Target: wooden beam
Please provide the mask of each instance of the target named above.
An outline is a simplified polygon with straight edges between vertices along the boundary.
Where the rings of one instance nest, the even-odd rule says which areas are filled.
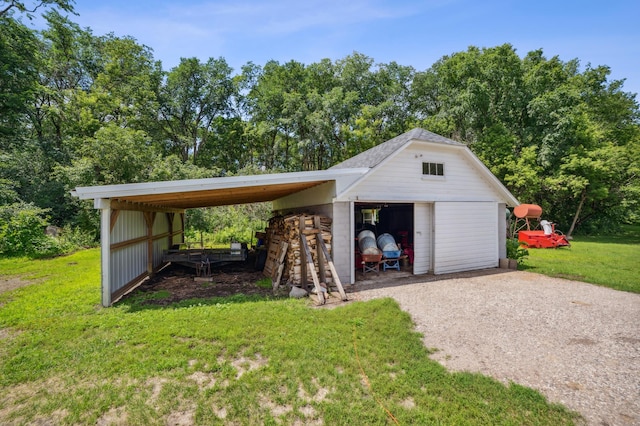
[[[145,203],[134,202],[123,200],[113,199],[111,202],[112,209],[125,210],[130,211],[153,212],[176,213],[184,213],[184,209],[172,208]]]
[[[321,184],[327,181],[315,181],[311,182],[295,182],[272,185],[259,185],[247,187],[214,189],[206,190],[194,190],[186,192],[179,192],[159,193],[119,197],[120,201],[135,203],[150,206],[163,206],[169,208],[190,208],[254,202],[270,201]]]
[[[117,221],[118,215],[119,217],[120,210],[116,210],[112,209],[111,211],[110,220],[110,232],[112,232],[114,228]]]
[[[139,285],[143,280],[149,276],[149,275],[146,271],[140,275],[136,277],[122,287],[111,294],[111,300],[109,304],[110,305],[112,304],[124,295]]]
[[[168,225],[168,235],[169,233],[168,240],[168,246],[170,249],[173,245],[173,222],[175,215],[175,213],[168,212],[166,213],[165,214],[167,219]]]
[[[148,236],[145,236],[132,239],[123,241],[109,245],[111,250],[117,250],[126,247],[144,242],[148,240]],[[154,241],[163,238],[168,237],[172,237],[171,233],[167,232],[162,234],[154,235],[153,238]],[[179,235],[179,232],[176,232],[172,235]]]
[[[156,216],[156,212],[143,211],[145,220],[147,227],[147,263],[147,271],[149,275],[153,275],[153,226]]]

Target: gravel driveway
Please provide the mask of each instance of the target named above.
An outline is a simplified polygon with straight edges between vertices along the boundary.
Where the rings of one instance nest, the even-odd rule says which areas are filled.
[[[448,279],[427,276],[410,278],[403,285],[360,282],[355,284],[353,298],[359,300],[386,297],[396,298],[403,310],[410,313],[426,347],[439,349],[431,357],[451,370],[462,370],[482,373],[506,383],[511,381],[539,390],[551,401],[560,403],[582,414],[589,425],[640,425],[640,294],[622,292],[579,282],[553,278],[522,271],[501,272],[497,270],[459,276]]]

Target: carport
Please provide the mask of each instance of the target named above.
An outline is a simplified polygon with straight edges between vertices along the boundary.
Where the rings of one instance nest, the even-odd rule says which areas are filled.
[[[368,171],[367,168],[344,169],[203,179],[112,185],[76,188],[71,194],[83,200],[94,200],[94,207],[101,211],[101,273],[102,305],[107,307],[163,266],[162,257],[164,251],[176,244],[184,242],[184,215],[186,209],[271,201],[290,196],[320,185],[335,197],[340,189],[348,186]]]

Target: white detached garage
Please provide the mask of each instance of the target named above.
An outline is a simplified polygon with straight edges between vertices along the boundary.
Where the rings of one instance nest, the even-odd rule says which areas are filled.
[[[349,185],[338,190],[326,206],[315,205],[316,213],[330,214],[333,219],[334,261],[342,282],[355,282],[356,249],[353,242],[363,224],[363,212],[374,210],[382,216],[388,210],[387,218],[381,217],[381,231],[396,234],[400,231],[408,233],[414,252],[413,274],[431,273],[438,274],[497,267],[500,258],[506,256],[506,206],[514,207],[520,203],[469,149],[466,145],[419,128],[410,131],[347,160],[328,170],[366,169],[364,173]],[[322,186],[311,189],[302,194],[295,194],[274,201],[274,210],[282,212],[308,209],[314,200],[327,199]]]
[[[438,274],[497,267],[500,258],[506,256],[506,207],[519,205],[518,201],[465,145],[422,129],[414,129],[326,170],[319,171],[178,181],[77,188],[73,193],[82,199],[92,199],[102,214],[102,302],[105,307],[162,266],[162,251],[183,240],[184,209],[189,208],[267,201],[272,201],[275,215],[302,212],[332,217],[332,250],[335,267],[342,283],[354,283],[356,279],[357,253],[355,238],[364,225],[407,238],[413,248],[413,274],[431,273]],[[377,217],[373,224],[368,217],[374,210]]]

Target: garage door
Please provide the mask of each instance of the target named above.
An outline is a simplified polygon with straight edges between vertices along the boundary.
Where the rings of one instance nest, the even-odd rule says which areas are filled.
[[[431,262],[432,256],[432,204],[422,203],[416,203],[414,206],[414,255],[413,274],[423,274],[429,272],[432,268]]]
[[[496,203],[490,202],[437,202],[434,206],[434,273],[439,274],[498,267],[498,220],[497,213],[498,209]]]

